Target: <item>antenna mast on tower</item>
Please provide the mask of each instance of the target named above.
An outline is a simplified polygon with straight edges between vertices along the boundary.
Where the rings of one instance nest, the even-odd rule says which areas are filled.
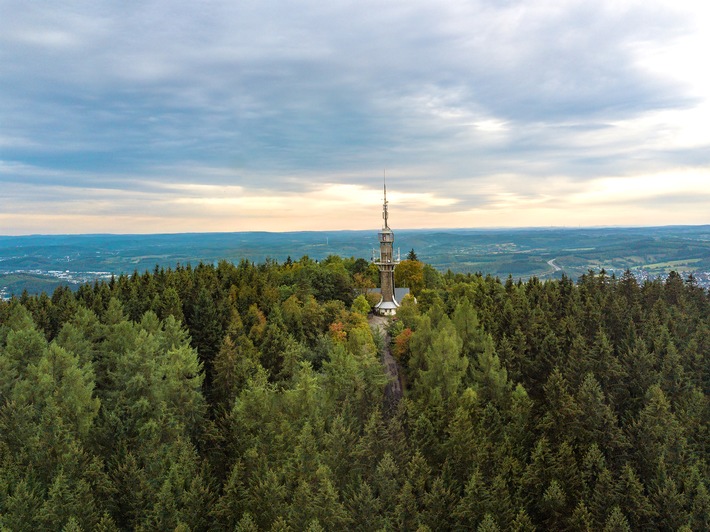
[[[384,225],[384,229],[389,229],[388,224],[388,204],[386,196],[386,179],[385,170],[383,170],[383,182],[384,194],[383,213]]]

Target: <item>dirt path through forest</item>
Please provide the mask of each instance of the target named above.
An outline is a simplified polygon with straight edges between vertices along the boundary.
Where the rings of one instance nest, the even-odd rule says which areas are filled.
[[[382,316],[370,315],[368,321],[370,326],[379,330],[383,336],[384,342],[384,347],[382,361],[385,371],[390,380],[385,389],[385,400],[388,407],[395,407],[402,396],[402,389],[401,380],[399,376],[399,368],[397,362],[392,355],[390,351],[390,337],[387,331],[388,318]]]

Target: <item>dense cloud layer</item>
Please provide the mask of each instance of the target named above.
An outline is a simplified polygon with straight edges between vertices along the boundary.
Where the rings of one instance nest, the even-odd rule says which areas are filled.
[[[470,2],[237,2],[0,2],[0,182],[10,205],[0,208],[0,233],[45,232],[296,229],[364,227],[376,225],[382,169],[387,167],[394,200],[399,200],[399,226],[697,223],[707,222],[710,133],[708,129],[710,84],[701,55],[710,43],[703,33],[710,19],[701,2],[478,1]],[[329,204],[337,187],[349,187],[349,196]],[[639,194],[628,193],[627,186],[603,188],[628,178]],[[112,229],[110,215],[129,225]],[[677,186],[669,192],[663,184],[668,178]],[[303,210],[320,215],[303,221]]]

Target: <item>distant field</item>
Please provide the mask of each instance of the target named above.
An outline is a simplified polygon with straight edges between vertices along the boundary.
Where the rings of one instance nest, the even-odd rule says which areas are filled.
[[[686,268],[686,269],[690,268],[694,265],[702,262],[703,258],[698,258],[694,259],[676,260],[643,265],[645,269],[652,269],[654,270],[659,269],[665,271],[671,269]]]
[[[479,272],[504,278],[511,274],[514,278],[555,278],[564,274],[574,279],[591,269],[620,274],[627,269],[661,275],[673,269],[697,273],[710,272],[710,225],[646,228],[451,230],[395,230],[395,248],[400,248],[402,259],[413,248],[420,259],[442,271]],[[288,257],[296,259],[306,254],[317,261],[331,254],[369,259],[373,249],[377,247],[377,230],[367,231],[269,233],[263,232],[154,235],[87,235],[0,237],[0,292],[9,293],[52,291],[56,286],[74,281],[89,282],[116,274],[137,272],[182,264],[215,263],[221,260],[236,262],[245,259],[258,263],[270,259],[282,262]],[[560,271],[549,264],[551,259]]]

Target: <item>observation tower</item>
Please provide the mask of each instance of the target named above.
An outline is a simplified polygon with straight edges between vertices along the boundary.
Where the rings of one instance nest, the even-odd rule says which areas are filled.
[[[395,286],[394,271],[396,266],[400,261],[399,250],[396,259],[393,254],[394,232],[389,228],[388,221],[388,203],[386,195],[386,182],[384,185],[383,222],[383,229],[378,233],[379,245],[379,257],[373,256],[373,261],[380,271],[381,298],[380,302],[375,306],[375,313],[380,315],[389,316],[394,316],[399,305],[395,297]]]

